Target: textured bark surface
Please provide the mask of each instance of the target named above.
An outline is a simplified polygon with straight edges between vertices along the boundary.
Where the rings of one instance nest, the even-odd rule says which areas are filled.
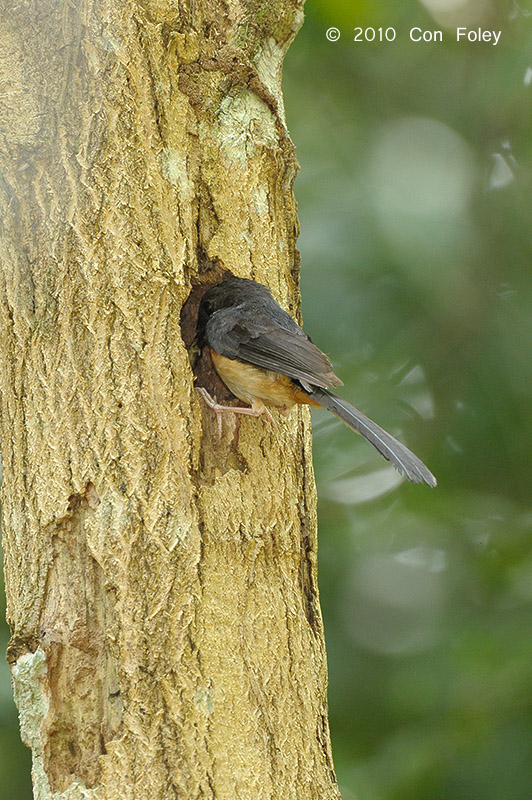
[[[297,219],[291,187],[297,165],[285,125],[280,85],[282,59],[302,20],[302,0],[198,0],[194,3],[165,0],[28,0],[9,3],[0,1],[0,164],[0,341],[3,537],[9,622],[13,632],[9,653],[23,739],[32,748],[34,789],[36,798],[305,800],[337,798],[327,724],[325,652],[316,583],[316,514],[307,411],[296,410],[272,427],[264,419],[226,417],[220,439],[211,410],[199,404],[184,338],[190,338],[198,289],[182,316],[182,307],[196,282],[214,282],[226,270],[265,282],[285,308],[297,315]],[[201,379],[216,386],[205,367]]]

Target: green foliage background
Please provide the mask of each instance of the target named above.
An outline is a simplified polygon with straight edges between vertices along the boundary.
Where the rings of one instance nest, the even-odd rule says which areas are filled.
[[[396,474],[365,443],[325,413],[314,415],[315,461],[320,501],[320,585],[329,654],[331,723],[335,761],[344,800],[501,800],[529,800],[532,795],[532,256],[531,218],[532,130],[532,15],[514,2],[490,7],[469,27],[502,30],[500,44],[456,42],[457,17],[443,27],[419,2],[308,0],[305,23],[287,57],[284,78],[287,118],[302,169],[296,183],[301,225],[303,315],[307,332],[331,357],[345,384],[342,394],[400,438],[427,462],[440,481],[436,490],[396,482]],[[0,662],[0,792],[5,799],[30,800],[29,752],[20,746],[7,666]],[[353,42],[356,25],[397,29],[394,42]],[[409,29],[443,30],[444,42],[411,43]],[[341,31],[339,42],[329,42],[324,34],[333,25]]]

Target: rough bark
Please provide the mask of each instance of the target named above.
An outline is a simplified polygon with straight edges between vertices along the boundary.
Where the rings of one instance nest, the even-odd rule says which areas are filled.
[[[268,283],[281,303],[297,315],[297,222],[292,187],[296,164],[284,119],[280,82],[282,59],[302,20],[302,0],[122,0],[4,0],[0,5],[0,165],[0,341],[3,537],[9,622],[13,632],[9,653],[23,739],[32,749],[35,798],[168,799],[337,799],[326,713],[326,662],[316,582],[316,514],[307,411],[298,410],[276,423],[227,415],[220,439],[210,410],[199,404],[187,349],[200,283],[214,282],[226,270]],[[202,381],[215,381],[205,366]]]

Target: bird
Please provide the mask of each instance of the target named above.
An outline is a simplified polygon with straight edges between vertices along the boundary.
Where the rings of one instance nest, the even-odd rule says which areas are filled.
[[[334,394],[330,389],[343,384],[335,374],[329,357],[318,348],[300,326],[276,301],[267,286],[253,280],[232,276],[209,288],[203,295],[199,304],[195,341],[198,349],[208,348],[215,371],[234,396],[250,406],[221,406],[204,387],[197,388],[208,406],[219,415],[225,411],[256,416],[264,415],[273,422],[269,408],[275,408],[286,414],[297,404],[324,407],[365,439],[401,473],[414,483],[424,483],[432,487],[436,486],[436,478],[420,459],[404,445],[348,402]]]

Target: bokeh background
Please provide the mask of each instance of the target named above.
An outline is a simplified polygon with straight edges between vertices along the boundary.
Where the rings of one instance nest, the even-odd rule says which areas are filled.
[[[487,0],[370,1],[308,0],[305,23],[287,56],[284,74],[286,113],[301,167],[296,186],[301,225],[303,315],[307,331],[329,353],[345,384],[340,393],[413,448],[439,477],[438,489],[408,485],[367,445],[328,414],[314,414],[315,464],[320,502],[320,586],[328,646],[330,715],[335,762],[344,800],[531,800],[532,790],[532,10],[525,4]],[[0,660],[0,797],[31,799],[29,753],[20,743],[7,666]],[[456,27],[502,31],[499,44],[456,42]],[[411,42],[410,28],[443,31],[443,42]],[[354,42],[355,27],[376,29],[376,41]],[[379,41],[378,28],[396,30],[395,41]],[[338,41],[327,41],[326,31],[333,26],[341,32]],[[5,649],[8,633],[3,628],[0,649]]]

